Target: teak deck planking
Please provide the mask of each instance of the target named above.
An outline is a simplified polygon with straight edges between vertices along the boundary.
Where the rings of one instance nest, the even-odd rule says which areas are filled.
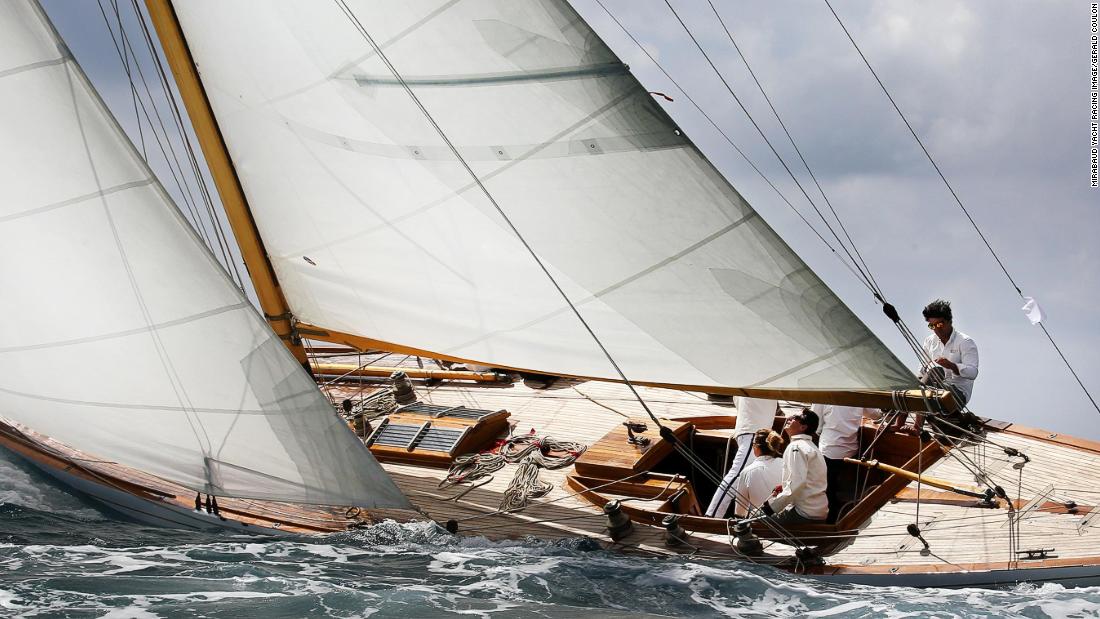
[[[1055,547],[1051,559],[1030,561],[1009,556],[1007,510],[975,507],[972,499],[950,501],[923,486],[921,493],[930,500],[915,502],[917,484],[900,482],[888,492],[889,501],[862,523],[852,542],[828,557],[825,571],[892,572],[913,570],[946,571],[1037,564],[1074,564],[1100,557],[1100,514],[1082,535],[1076,529],[1091,507],[1100,503],[1100,488],[1067,488],[1067,480],[1092,479],[1100,468],[1100,446],[1090,442],[1060,443],[1042,431],[1026,428],[1015,434],[1011,424],[999,424],[1006,430],[989,432],[997,444],[1018,448],[1032,458],[1024,468],[1024,489],[1016,491],[1018,471],[997,447],[961,445],[927,469],[927,474],[968,488],[976,485],[972,474],[958,461],[961,456],[984,462],[996,482],[1021,506],[1048,484],[1056,484],[1055,495],[1022,519],[1016,551]],[[512,464],[495,473],[491,481],[453,500],[465,487],[437,488],[446,471],[384,464],[410,499],[436,521],[458,520],[460,534],[482,535],[492,538],[523,537],[590,537],[613,547],[657,553],[695,552],[735,558],[723,533],[692,533],[691,542],[697,549],[672,549],[663,544],[663,529],[639,525],[620,544],[609,541],[604,514],[564,483],[571,470],[540,471],[540,478],[556,485],[551,494],[519,513],[497,514],[501,497],[511,478]],[[621,457],[630,449],[622,423],[630,418],[646,422],[650,429],[645,435],[657,441],[656,429],[627,389],[621,385],[560,379],[548,390],[535,390],[518,383],[508,387],[452,383],[416,390],[423,400],[435,404],[508,409],[517,435],[534,429],[537,433],[591,445],[582,463],[622,473],[619,477],[591,476],[614,481],[626,477],[635,456]],[[711,403],[701,394],[643,387],[639,390],[654,413],[666,421],[709,418],[724,426],[736,412],[729,404]],[[612,485],[597,492],[608,497],[631,498],[630,506],[657,511],[665,496],[645,502],[627,479],[626,495],[615,495],[623,486]],[[932,553],[922,556],[920,542],[908,534],[905,526],[918,521]],[[767,553],[789,554],[791,549],[770,543]],[[1059,502],[1071,499],[1081,506],[1072,514]],[[896,435],[883,440],[918,441],[915,437]],[[709,430],[705,421],[697,425],[722,437],[726,430]],[[342,386],[341,394],[357,390]]]

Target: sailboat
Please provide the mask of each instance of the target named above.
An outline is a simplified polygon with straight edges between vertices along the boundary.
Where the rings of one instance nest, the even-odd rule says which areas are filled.
[[[12,311],[0,350],[2,441],[54,476],[140,520],[153,505],[196,523],[262,532],[343,530],[416,507],[457,534],[591,538],[628,551],[744,559],[832,581],[919,586],[992,586],[1024,581],[1100,581],[1100,549],[1089,534],[1097,492],[1070,480],[1095,470],[1100,444],[986,420],[914,437],[864,425],[863,492],[837,523],[788,528],[700,515],[715,485],[705,472],[726,462],[737,415],[699,393],[927,412],[934,421],[959,408],[949,390],[927,388],[830,290],[709,162],[614,53],[565,1],[512,2],[230,3],[148,1],[148,7],[257,291],[263,318],[255,313],[176,212],[35,4],[5,7],[0,121],[24,148],[5,150],[4,183],[17,191],[0,216],[5,256],[4,305]],[[434,380],[476,376],[498,381],[483,387],[447,383],[417,390],[422,402],[388,410],[356,438],[300,365],[315,368],[326,394],[349,411],[388,388],[329,382],[322,372],[352,376],[394,354],[493,369],[459,376],[400,361],[387,368]],[[585,444],[558,470],[495,468],[468,486],[459,456],[493,454],[495,437],[552,451],[551,433]],[[347,369],[322,368],[309,342],[341,345],[352,363]],[[561,377],[548,391],[496,379],[510,373]],[[46,355],[67,360],[61,377],[35,372]],[[527,497],[514,507],[504,499],[521,490]]]
[[[339,419],[311,381],[194,234],[93,89],[36,3],[5,3],[0,21],[4,184],[10,192],[3,205],[3,313],[10,321],[3,329],[2,442],[51,475],[141,522],[187,528],[225,527],[259,531],[332,531],[370,523],[369,508],[411,511],[411,505]],[[62,376],[42,370],[60,359],[66,368]]]

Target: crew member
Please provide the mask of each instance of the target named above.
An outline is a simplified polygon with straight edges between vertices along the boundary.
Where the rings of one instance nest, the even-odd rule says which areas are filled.
[[[734,497],[731,489],[733,484],[744,469],[752,460],[753,456],[751,448],[752,437],[757,430],[772,428],[778,408],[778,401],[743,397],[738,397],[736,401],[737,418],[734,431],[734,439],[736,443],[736,452],[732,465],[717,489],[705,513],[709,517],[723,517]]]
[[[842,472],[851,467],[844,463],[844,459],[856,456],[859,446],[859,435],[864,417],[876,419],[882,415],[878,409],[870,408],[815,404],[811,409],[820,415],[821,423],[820,439],[818,445],[825,462],[827,470],[827,488],[826,493],[829,506],[828,522],[835,522],[841,507],[853,498],[854,485],[850,476],[845,476]]]
[[[773,489],[782,479],[783,461],[782,463],[783,438],[773,430],[763,429],[757,431],[752,438],[753,462],[745,468],[733,485],[733,493],[735,500],[734,514],[739,517],[744,517],[750,509],[755,509],[769,499]]]
[[[824,523],[828,515],[828,503],[825,491],[827,484],[827,472],[824,458],[812,440],[819,424],[818,415],[808,408],[788,418],[784,429],[790,437],[790,442],[783,456],[783,468],[782,485],[775,488],[773,497],[760,506],[766,515],[773,516],[776,522],[782,525],[790,525],[804,523]]]
[[[977,348],[972,338],[953,328],[953,319],[951,305],[947,300],[937,299],[926,306],[922,312],[929,328],[933,332],[923,341],[923,348],[932,363],[922,368],[921,382],[930,386],[944,388],[951,391],[960,409],[971,399],[974,381],[978,374],[979,357]],[[917,414],[915,418],[914,431],[920,431],[924,423],[923,415]],[[894,426],[899,428],[908,414],[902,412]]]

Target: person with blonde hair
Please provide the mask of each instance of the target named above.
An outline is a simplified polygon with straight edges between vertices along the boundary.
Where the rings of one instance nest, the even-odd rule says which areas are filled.
[[[772,428],[778,409],[778,400],[738,397],[736,401],[737,417],[733,434],[736,447],[736,451],[732,464],[719,485],[705,512],[705,516],[723,518],[733,499],[733,486],[745,468],[752,462],[753,454],[750,441],[757,430]]]
[[[745,468],[734,484],[733,493],[735,500],[734,514],[738,517],[745,517],[751,509],[756,509],[769,499],[774,488],[782,480],[783,464],[782,456],[783,448],[783,438],[773,430],[763,429],[754,433],[752,440],[752,447],[755,458],[751,464]]]

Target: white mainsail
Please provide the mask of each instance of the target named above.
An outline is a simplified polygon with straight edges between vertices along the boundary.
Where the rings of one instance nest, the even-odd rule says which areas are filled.
[[[313,383],[204,248],[122,132],[38,6],[31,1],[0,3],[0,219],[0,415],[100,458],[112,460],[215,495],[322,504],[401,507],[409,505],[359,440],[344,426]]]
[[[548,268],[631,379],[661,383],[807,389],[893,389],[913,385],[912,374],[807,267],[695,148],[613,53],[563,0],[437,0],[349,1],[354,21],[334,2],[193,0],[174,6],[273,266],[295,317],[308,324],[479,362],[572,375],[619,378],[570,309],[359,29],[367,30]]]

